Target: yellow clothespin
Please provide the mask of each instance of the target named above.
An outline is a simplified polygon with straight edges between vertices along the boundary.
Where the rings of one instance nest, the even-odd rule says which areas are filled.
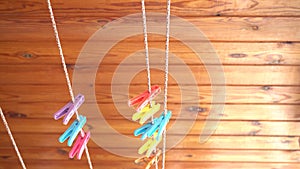
[[[133,113],[132,120],[136,121],[136,120],[140,119],[139,123],[142,124],[145,122],[152,116],[157,112],[160,110],[160,104],[155,104],[155,101],[151,101],[151,104],[149,104],[140,111],[135,113],[134,115]]]
[[[145,112],[149,111],[150,109],[150,104],[149,104],[140,111],[133,114],[132,119],[134,121],[135,121],[141,118]]]
[[[158,163],[159,159],[159,157],[161,154],[161,150],[158,149],[155,154],[154,154],[150,157],[148,157],[144,156],[139,158],[135,160],[135,163],[138,164],[142,162],[143,162],[147,163],[147,167],[146,165],[145,169],[150,169],[153,164]]]
[[[139,148],[138,153],[141,154],[145,153],[146,151],[146,157],[150,157],[150,156],[162,139],[162,137],[161,137],[158,139],[156,139],[157,133],[158,132],[154,133],[153,137],[148,140],[144,145]]]

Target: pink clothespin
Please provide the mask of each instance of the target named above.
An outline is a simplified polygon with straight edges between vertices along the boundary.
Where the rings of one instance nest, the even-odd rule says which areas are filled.
[[[140,95],[131,99],[128,101],[128,105],[131,106],[137,105],[136,107],[136,111],[138,111],[138,112],[142,110],[147,104],[149,104],[150,101],[159,94],[161,90],[159,86],[157,85],[155,85],[151,87],[151,92],[150,94],[148,90],[147,90]]]
[[[71,119],[75,112],[81,105],[84,101],[85,100],[83,95],[82,94],[78,94],[75,99],[74,103],[71,101],[64,106],[64,107],[57,111],[54,115],[54,119],[57,120],[64,116],[65,116],[63,120],[63,124],[65,125],[68,124],[69,120]]]
[[[86,145],[88,142],[90,138],[90,132],[86,132],[88,133],[85,133],[83,137],[80,134],[78,137],[74,145],[69,153],[69,158],[74,158],[77,153],[77,159],[81,159],[82,155]]]

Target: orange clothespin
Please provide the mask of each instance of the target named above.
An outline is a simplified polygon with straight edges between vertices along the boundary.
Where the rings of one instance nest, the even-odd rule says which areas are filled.
[[[149,104],[150,101],[159,94],[161,90],[159,86],[157,85],[155,85],[151,87],[151,91],[150,94],[148,90],[147,90],[140,95],[129,100],[128,103],[129,106],[135,106],[136,104],[136,108],[135,108],[137,112],[139,112],[148,104]]]
[[[145,169],[150,169],[154,164],[158,163],[159,159],[159,157],[161,154],[161,150],[158,149],[154,154],[153,152],[153,155],[149,157],[145,156],[139,158],[135,160],[136,165],[137,164],[141,164],[139,163],[144,162],[148,164],[146,166]]]

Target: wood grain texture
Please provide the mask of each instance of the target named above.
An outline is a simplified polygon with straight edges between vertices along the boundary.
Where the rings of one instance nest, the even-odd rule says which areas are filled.
[[[255,135],[264,136],[300,136],[299,131],[299,122],[271,122],[267,121],[263,122],[251,121],[221,121],[218,125],[215,135],[222,135],[251,136]],[[15,119],[7,121],[11,124],[11,130],[18,133],[22,132],[29,133],[44,133],[42,132],[51,133],[63,133],[69,126],[62,126],[61,121],[57,121],[50,119]],[[194,121],[190,120],[177,120],[175,125],[173,125],[175,121],[171,119],[169,127],[173,130],[167,134],[175,134],[182,135],[187,133],[181,126],[188,126],[192,124],[192,126],[188,134],[199,135],[201,132],[206,122],[202,120],[197,121],[193,124]],[[141,126],[137,123],[126,120],[106,120],[109,125],[120,133],[125,134],[132,134],[134,130]],[[87,118],[90,124],[86,127],[94,132],[102,134],[111,134],[110,131],[106,130],[106,125],[100,125],[105,123],[100,119],[91,119]],[[5,128],[1,128],[0,131],[4,132]],[[239,126],[238,128],[235,126]]]
[[[249,43],[227,42],[228,43],[220,42],[213,42],[212,45],[219,57],[220,61],[223,65],[300,65],[300,60],[298,56],[300,55],[300,43],[287,43],[283,42],[275,43]],[[45,42],[0,42],[1,50],[2,48],[1,55],[0,65],[16,65],[20,64],[33,65],[60,65],[60,60],[58,54],[57,46],[53,43]],[[122,41],[117,44],[106,54],[104,59],[100,65],[114,64],[117,65],[131,54],[144,49],[141,38],[141,43],[132,42],[130,37],[126,40]],[[178,58],[182,59],[184,63],[188,65],[203,64],[196,55],[197,54],[179,41],[175,41],[170,44],[170,52],[174,54]],[[66,62],[70,65],[74,65],[86,41],[67,41],[63,43],[64,54],[67,58]],[[159,49],[163,50],[164,46],[164,42],[149,42],[149,49]],[[134,60],[136,65],[144,65],[145,61],[143,57],[139,57]],[[151,64],[161,64],[162,60],[157,60],[151,59]],[[179,63],[170,58],[170,65],[174,65]],[[158,55],[158,53],[150,50],[150,55]],[[212,64],[214,60],[208,60],[207,65]],[[205,50],[198,53],[202,58]]]
[[[231,42],[235,41],[258,42],[280,42],[284,41],[295,42],[300,42],[300,37],[297,29],[300,25],[300,18],[296,17],[290,18],[292,17],[203,17],[205,18],[186,17],[185,19],[195,25],[195,28],[199,29],[210,41],[227,41]],[[37,18],[33,20],[29,18],[14,18],[9,20],[5,20],[0,27],[0,32],[2,32],[1,42],[32,42],[49,41],[49,43],[55,43],[55,40],[52,34],[52,28],[49,19],[45,17],[43,18]],[[83,17],[66,20],[67,18],[63,16],[63,20],[57,17],[58,23],[59,21],[58,27],[63,44],[66,41],[87,41],[93,33],[102,28],[107,23],[98,23],[99,18],[87,17]],[[100,38],[105,41],[108,41],[117,36],[118,37],[133,28],[131,27],[126,27],[119,30],[113,30],[109,33]],[[192,41],[201,42],[201,38],[199,41],[190,34],[186,34],[186,41]],[[184,24],[175,22],[171,28],[181,28],[185,26]],[[132,22],[140,23],[140,17],[129,20]],[[155,21],[159,24],[166,22],[164,17],[161,21],[159,20]],[[118,19],[122,22],[119,24],[130,22],[126,20]],[[154,34],[152,38],[159,40]],[[7,29],[12,27],[15,29]],[[164,41],[163,37],[160,41]],[[142,42],[141,38],[138,42]]]
[[[166,160],[170,161],[181,162],[224,162],[228,161],[245,162],[265,162],[286,163],[288,162],[297,164],[299,161],[299,151],[282,151],[278,150],[268,151],[246,150],[242,150],[236,154],[231,150],[196,150],[192,151],[186,150],[179,150],[175,149],[167,152]],[[19,151],[22,151],[27,160],[32,160],[36,159],[43,160],[56,160],[63,159],[67,160],[66,153],[68,152],[68,148],[55,149],[51,148],[43,148],[41,152],[41,148],[24,148]],[[104,159],[108,159],[112,162],[118,161],[122,162],[123,161],[133,160],[133,158],[127,158],[113,155],[99,148],[90,148],[90,153],[94,154],[93,159],[97,161],[100,161]],[[14,152],[9,149],[0,149],[1,156],[8,156],[7,160],[8,159],[13,159],[18,160],[14,156]],[[127,151],[129,150],[123,149],[122,151]],[[239,153],[243,153],[242,157]],[[84,156],[82,160],[86,160]]]
[[[184,168],[195,169],[205,169],[209,168],[214,169],[219,169],[224,167],[228,168],[237,169],[243,168],[244,169],[251,169],[255,168],[264,169],[271,169],[275,168],[280,169],[298,169],[300,165],[297,163],[260,163],[238,162],[181,162],[175,162],[169,161],[171,162],[166,163],[167,168],[178,169]],[[86,161],[80,160],[82,161],[74,160],[27,160],[28,168],[35,169],[41,169],[39,168],[48,169],[54,169],[52,168],[61,169],[72,169],[77,168],[84,169],[88,167]],[[114,168],[123,169],[139,169],[144,167],[141,165],[136,165],[131,161],[114,161],[113,165],[109,162],[98,161],[94,162],[94,169],[100,169],[104,168],[109,169],[116,169]],[[17,160],[1,160],[2,165],[0,169],[21,169],[20,166],[16,166]]]
[[[195,77],[195,84],[189,79],[177,84],[175,76],[170,76],[168,106],[174,112],[169,127],[168,144],[185,134],[182,127],[189,125],[195,120],[194,124],[183,140],[167,153],[167,169],[222,169],[226,168],[237,169],[300,169],[299,135],[300,67],[300,36],[299,32],[300,20],[300,1],[274,0],[172,0],[171,15],[183,18],[195,25],[210,40],[204,42],[200,39],[195,40],[189,31],[182,31],[190,44],[200,46],[195,52],[180,39],[171,38],[170,49],[171,54],[170,67],[176,77],[185,77],[184,66],[188,67]],[[67,89],[49,17],[46,1],[34,0],[2,0],[0,4],[0,105],[3,109],[21,152],[29,169],[83,169],[88,167],[85,156],[82,160],[69,160],[67,154],[70,148],[63,144],[58,143],[57,139],[68,127],[52,119],[53,113],[59,109],[70,100]],[[109,124],[117,131],[132,138],[132,132],[140,125],[129,120],[134,111],[125,104],[128,98],[135,96],[147,88],[145,71],[139,72],[130,82],[128,90],[123,88],[127,79],[126,73],[137,73],[127,69],[139,66],[144,67],[143,36],[140,34],[121,40],[107,52],[99,67],[95,81],[90,84],[85,81],[76,84],[76,92],[83,92],[88,100],[78,111],[88,116],[88,124],[84,129],[91,129],[94,139],[112,138],[104,141],[110,146],[121,151],[134,151],[138,145],[127,142],[115,146],[112,141],[120,138],[109,132],[99,125],[102,120],[97,112],[84,113],[86,107],[97,106]],[[95,48],[85,53],[81,53],[82,48],[95,31],[109,29],[108,24],[126,15],[140,13],[140,0],[128,0],[124,1],[108,0],[102,1],[52,0],[54,13],[56,18],[69,72],[72,76],[74,70],[83,73],[84,77],[89,77],[91,58],[85,57],[86,65],[75,65],[80,54],[102,53],[104,49],[97,42],[93,44]],[[132,158],[121,157],[107,152],[96,144],[95,140],[91,140],[88,144],[95,169],[142,169],[144,165],[135,165]],[[0,121],[0,169],[19,169],[20,165],[2,123]],[[163,65],[164,36],[155,34],[149,34],[150,60],[152,66]],[[226,83],[216,83],[217,96],[226,96],[226,101],[212,102],[213,96],[211,85],[212,80],[205,66],[212,67],[216,75],[222,73],[213,58],[216,53],[224,69]],[[206,120],[214,121],[221,118],[218,128],[211,138],[205,144],[198,144],[199,136]],[[165,13],[165,1],[146,0],[146,11]],[[119,78],[112,94],[112,78],[119,65],[127,59],[131,62],[121,65],[128,70],[119,73]],[[152,84],[163,84],[163,72],[152,69]],[[132,28],[117,29],[101,38],[106,42]],[[213,107],[224,105],[224,111],[213,117],[208,116]],[[95,90],[96,101],[91,100],[92,95],[86,93],[90,89]],[[171,28],[182,27],[182,23],[177,23],[173,20]],[[139,23],[140,17],[131,19],[131,23]],[[209,41],[214,49],[208,50],[206,45]],[[165,18],[155,20],[164,25]],[[219,91],[226,86],[226,93]],[[161,94],[156,100],[162,102]],[[197,88],[199,92],[194,92],[191,88]],[[206,59],[205,65],[199,58]],[[188,94],[181,98],[184,92]],[[178,89],[182,85],[182,92]],[[135,58],[130,55],[139,56]],[[176,60],[174,56],[182,61]]]
[[[300,120],[300,111],[299,113],[300,105],[294,105],[262,104],[257,105],[253,104],[225,104],[223,113],[222,120],[246,120],[269,121],[291,121]],[[66,101],[54,103],[18,103],[16,106],[15,102],[2,102],[1,106],[8,119],[9,118],[26,118],[35,119],[48,118],[52,118],[53,114],[68,102]],[[100,109],[103,116],[107,119],[123,119],[125,118],[130,119],[133,112],[133,110],[128,112],[128,107],[123,105],[117,108],[112,104],[99,103],[98,106]],[[198,114],[197,119],[201,120],[205,120],[213,104],[192,104],[192,106],[187,104],[180,105],[176,104],[171,104],[167,105],[172,109],[177,110],[182,106],[184,107],[183,109],[184,113]],[[99,117],[99,115],[95,113],[91,113],[88,117],[95,118]],[[178,118],[178,111],[174,111],[173,116]],[[86,103],[88,108],[94,104]],[[78,111],[82,111],[81,107]]]
[[[240,16],[299,16],[299,1],[269,0],[270,1],[262,0],[248,0],[244,1],[238,0],[227,0],[213,1],[207,0],[199,1],[177,0],[173,0],[172,3],[171,14],[179,16],[213,16],[217,14],[221,15]],[[91,0],[83,3],[75,0],[69,0],[71,1],[63,0],[64,1],[53,0],[53,8],[55,9],[56,15],[61,16],[67,15],[76,16],[97,16],[101,17],[106,16],[121,16],[136,13],[140,13],[140,1],[136,0],[118,1],[109,0],[103,1]],[[20,13],[31,16],[48,16],[46,9],[46,1],[30,0],[25,1],[17,0],[13,2],[8,1],[2,3],[1,15],[5,15],[16,16]],[[158,12],[165,13],[165,1],[160,1],[150,0],[146,2],[148,12]]]
[[[212,136],[206,143],[202,144],[199,143],[199,135],[189,135],[181,142],[171,149],[220,149],[225,149],[246,150],[270,150],[268,149],[277,150],[298,150],[298,138],[293,136],[283,137],[276,137],[268,136],[270,137],[262,136]],[[65,144],[60,144],[57,140],[61,134],[51,133],[15,133],[14,136],[17,142],[20,147],[28,147],[33,148],[39,145],[43,145],[43,148],[66,148]],[[0,138],[1,143],[0,148],[4,148],[11,147],[11,143],[6,133],[2,135],[5,136]],[[121,145],[115,145],[111,144],[111,147],[120,148],[124,148],[124,147],[133,149],[138,147],[138,145],[131,144],[130,142],[125,142]],[[111,138],[105,140],[108,144],[113,139],[118,139],[118,135],[103,134],[102,138]],[[99,145],[92,140],[89,141],[88,147],[93,148],[99,148]],[[171,139],[176,139],[177,135],[167,135]],[[95,137],[99,137],[96,133]],[[92,133],[92,139],[94,138]]]
[[[226,86],[226,98],[225,102],[220,103],[234,104],[236,103],[251,104],[298,104],[300,100],[300,88],[293,86]],[[57,85],[24,85],[20,86],[16,85],[1,85],[0,90],[1,102],[28,103],[36,102],[43,103],[51,101],[58,102],[68,102],[70,99],[68,95],[67,87],[64,85],[59,86]],[[183,99],[184,103],[211,103],[212,95],[211,86],[198,86],[198,95],[192,91]],[[126,91],[115,91],[115,103],[127,102],[128,97],[131,98],[141,93],[146,89],[146,85],[137,85],[129,87],[129,93]],[[96,86],[96,98],[98,103],[108,103],[112,102],[111,86],[105,86]],[[181,103],[180,92],[178,86],[169,86],[169,103]],[[81,92],[84,93],[92,87],[89,86],[80,86]],[[90,102],[95,103],[95,101],[88,99],[95,95],[87,94],[86,95],[86,103]],[[183,91],[189,92],[190,86],[181,86]],[[161,101],[163,95],[159,95],[156,100]],[[224,88],[221,86],[216,86],[216,89]],[[215,95],[224,95],[225,93],[218,93]],[[57,98],[57,94],[61,94],[61,96]]]
[[[182,85],[224,85],[225,81],[227,85],[286,85],[300,85],[300,78],[298,78],[300,71],[300,66],[226,66],[220,67],[220,65],[211,66],[197,65],[196,66],[192,65],[189,66],[185,65],[169,65],[170,80],[168,84],[173,85],[177,84]],[[33,66],[19,65],[14,66],[6,65],[2,65],[0,69],[2,73],[0,77],[0,84],[11,85],[21,85],[25,84],[32,85],[36,84],[43,85],[61,85],[65,84],[65,79],[64,74],[60,65],[54,66],[40,66],[31,65]],[[94,74],[95,67],[83,66],[77,66],[69,65],[70,76],[72,76],[75,69],[77,75],[76,84],[84,83],[85,82],[77,78],[81,77],[91,77],[96,76],[95,82],[96,85],[109,85],[114,84],[113,78],[119,77],[115,81],[119,82],[119,84],[125,84],[138,85],[145,84],[147,74],[145,68],[137,64],[132,65],[124,65],[117,67],[118,66],[103,65],[99,66],[98,71],[96,69],[96,75]],[[162,70],[160,70],[153,68],[151,79],[154,84],[163,84],[164,80],[163,63],[155,67]],[[192,80],[184,80],[188,74]],[[255,77],[251,78],[242,78],[245,77],[250,77],[255,73]],[[215,77],[221,77],[224,76],[224,78],[219,80]],[[18,76],[21,72],[24,76]],[[134,79],[127,80],[132,77]],[[138,68],[131,68],[133,67],[140,67]]]

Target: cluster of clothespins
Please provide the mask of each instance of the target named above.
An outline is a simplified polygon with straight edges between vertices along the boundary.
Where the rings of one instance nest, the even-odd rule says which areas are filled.
[[[149,123],[143,124],[150,119],[156,113],[160,110],[160,104],[156,103],[152,100],[159,94],[161,90],[159,86],[156,85],[151,87],[151,93],[147,90],[138,96],[129,100],[127,105],[134,107],[137,112],[132,116],[132,120],[137,121],[139,120],[139,122],[142,126],[134,131],[134,135],[137,136],[141,135],[141,140],[148,139],[144,145],[139,148],[138,153],[140,154],[144,154],[146,155],[134,161],[137,163],[139,163],[148,159],[148,163],[146,169],[150,168],[156,161],[156,159],[161,155],[161,151],[156,148],[162,139],[162,134],[166,127],[172,115],[171,110],[166,113],[163,112],[159,117],[153,119],[153,117]]]
[[[70,147],[73,143],[76,137],[77,137],[77,139],[74,144],[70,152],[69,153],[69,158],[74,158],[77,153],[77,159],[81,159],[84,150],[86,145],[87,144],[90,137],[90,132],[85,133],[82,129],[86,122],[86,117],[79,114],[78,119],[75,119],[68,129],[58,138],[59,142],[62,143],[68,139],[67,145]],[[77,110],[85,100],[83,95],[79,94],[76,97],[74,102],[71,101],[68,103],[54,114],[54,119],[57,120],[63,117],[63,125],[67,125],[70,120],[73,116]]]

